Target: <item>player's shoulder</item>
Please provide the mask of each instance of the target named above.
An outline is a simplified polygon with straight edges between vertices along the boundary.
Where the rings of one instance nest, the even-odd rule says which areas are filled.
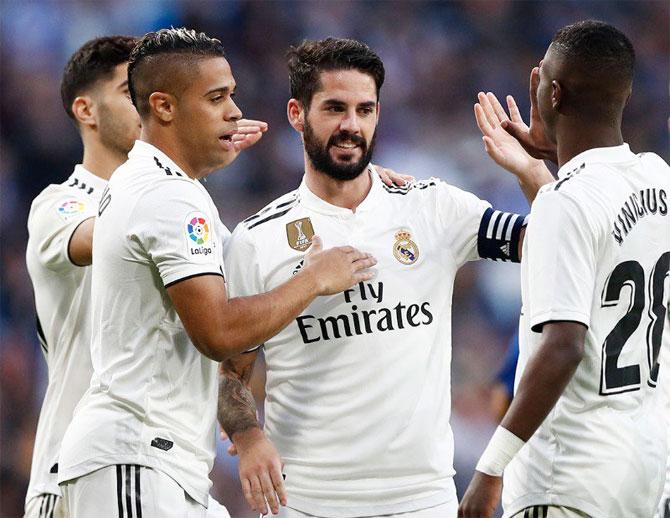
[[[416,198],[427,197],[435,194],[438,190],[440,185],[446,183],[439,179],[432,177],[425,180],[416,180],[409,182],[402,186],[391,186],[381,183],[382,189],[389,199],[402,202],[406,202]]]
[[[665,180],[670,181],[670,165],[660,156],[652,152],[643,152],[636,155],[646,169],[650,169],[652,173],[660,174]]]
[[[87,196],[85,192],[71,187],[70,182],[66,181],[59,184],[52,184],[43,189],[32,201],[28,219],[29,224],[36,220],[42,220],[61,219],[67,221],[88,212],[95,203]]]
[[[284,218],[290,218],[294,210],[298,208],[300,204],[300,196],[298,190],[294,190],[276,199],[267,205],[261,210],[242,221],[238,226],[239,230],[256,234],[265,230],[272,230],[278,225],[283,225]]]

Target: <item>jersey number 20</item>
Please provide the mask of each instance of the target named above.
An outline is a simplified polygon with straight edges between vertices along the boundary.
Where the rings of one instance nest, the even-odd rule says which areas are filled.
[[[619,367],[618,362],[623,347],[639,326],[648,299],[650,321],[646,335],[646,349],[650,375],[647,381],[649,386],[655,387],[658,379],[659,369],[658,359],[667,310],[664,304],[664,287],[665,279],[670,273],[670,252],[666,252],[657,261],[650,275],[648,284],[648,298],[644,292],[646,287],[644,268],[636,261],[625,261],[616,266],[606,281],[602,296],[602,308],[618,304],[623,287],[628,285],[632,291],[630,305],[628,311],[617,323],[605,340],[603,348],[600,389],[600,395],[610,395],[641,389],[641,374],[640,365],[636,364]]]

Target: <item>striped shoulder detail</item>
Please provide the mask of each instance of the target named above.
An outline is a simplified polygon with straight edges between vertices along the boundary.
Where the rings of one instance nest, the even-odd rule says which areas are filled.
[[[562,185],[568,180],[574,177],[585,169],[586,165],[587,164],[583,163],[581,165],[572,170],[568,172],[566,176],[560,180],[555,183],[553,190],[555,191],[559,190]]]
[[[66,183],[67,187],[79,189],[83,190],[86,194],[90,195],[95,191],[94,187],[88,185],[83,181],[80,182],[79,178],[75,177],[68,183]]]
[[[154,161],[159,168],[164,172],[166,176],[184,177],[184,174],[178,170],[173,170],[168,166],[164,166],[160,160],[155,156],[153,157]]]
[[[297,206],[299,202],[299,195],[297,190],[296,190],[280,198],[267,206],[257,213],[244,220],[243,223],[248,230],[250,230],[268,221],[281,217]]]
[[[388,186],[385,184],[381,184],[385,191],[391,194],[399,194],[404,195],[408,193],[413,190],[422,190],[430,187],[434,187],[438,185],[438,180],[432,179],[428,179],[430,180],[415,181],[405,185],[406,186]]]

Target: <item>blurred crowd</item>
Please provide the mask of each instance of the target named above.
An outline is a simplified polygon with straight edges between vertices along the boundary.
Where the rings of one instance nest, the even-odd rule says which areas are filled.
[[[60,74],[69,55],[91,37],[112,34],[139,35],[168,25],[197,28],[223,41],[238,87],[236,100],[246,116],[267,121],[270,129],[262,141],[225,170],[209,177],[205,185],[217,203],[224,223],[230,228],[278,196],[297,187],[302,175],[302,154],[297,135],[287,123],[288,78],[284,58],[288,45],[326,36],[350,37],[367,42],[383,59],[388,73],[381,94],[382,109],[374,162],[420,178],[435,176],[475,193],[503,210],[525,213],[529,209],[513,178],[498,168],[486,157],[472,110],[478,90],[514,95],[525,114],[528,109],[527,86],[530,70],[539,61],[557,28],[588,17],[614,24],[632,39],[638,56],[633,96],[625,114],[624,137],[634,151],[653,151],[670,160],[668,133],[670,52],[670,3],[663,1],[513,1],[509,0],[419,1],[299,1],[3,0],[0,4],[0,222],[2,234],[0,280],[0,518],[20,516],[28,481],[34,432],[46,382],[46,366],[36,337],[33,295],[25,267],[26,221],[31,201],[47,184],[64,181],[82,155],[77,132],[62,108],[59,92]],[[479,262],[465,266],[459,275],[453,301],[453,425],[456,443],[457,485],[462,492],[496,422],[489,404],[491,383],[501,365],[509,337],[514,333],[520,308],[517,266]],[[212,493],[228,506],[233,518],[253,516],[243,503],[234,460],[226,454],[226,443],[220,442]],[[257,396],[262,399],[262,379],[256,385]]]

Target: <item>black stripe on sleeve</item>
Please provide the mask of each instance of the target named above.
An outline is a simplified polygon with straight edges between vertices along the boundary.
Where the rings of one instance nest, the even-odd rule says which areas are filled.
[[[183,281],[193,278],[206,275],[211,275],[218,276],[223,278],[223,274],[220,272],[202,272],[204,273],[199,273],[191,275],[186,276],[182,278],[175,280],[165,285],[165,289],[176,284]]]
[[[123,488],[122,477],[122,465],[116,465],[116,478],[117,494],[118,514],[118,518],[124,518],[122,489]]]
[[[43,514],[46,498],[47,500],[47,495],[43,495],[41,498],[41,503],[40,508],[38,513],[39,517],[39,518],[43,518]]]
[[[135,498],[136,514],[136,518],[142,518],[141,498],[140,473],[140,466],[136,464],[135,469]]]
[[[54,518],[54,514],[58,498],[60,498],[56,495],[52,495],[52,505],[51,510],[49,516],[49,518]]]
[[[520,261],[518,250],[522,230],[526,223],[526,217],[512,213],[505,213],[488,208],[482,216],[479,228],[477,242],[477,248],[478,254],[481,258],[506,261],[516,262]]]
[[[131,499],[131,465],[125,465],[125,490],[126,510],[129,518],[133,518],[132,506]]]
[[[248,230],[254,229],[253,228],[269,221],[280,217],[284,215],[290,211],[293,207],[291,205],[291,207],[283,211],[274,214],[256,222],[248,226]]]

